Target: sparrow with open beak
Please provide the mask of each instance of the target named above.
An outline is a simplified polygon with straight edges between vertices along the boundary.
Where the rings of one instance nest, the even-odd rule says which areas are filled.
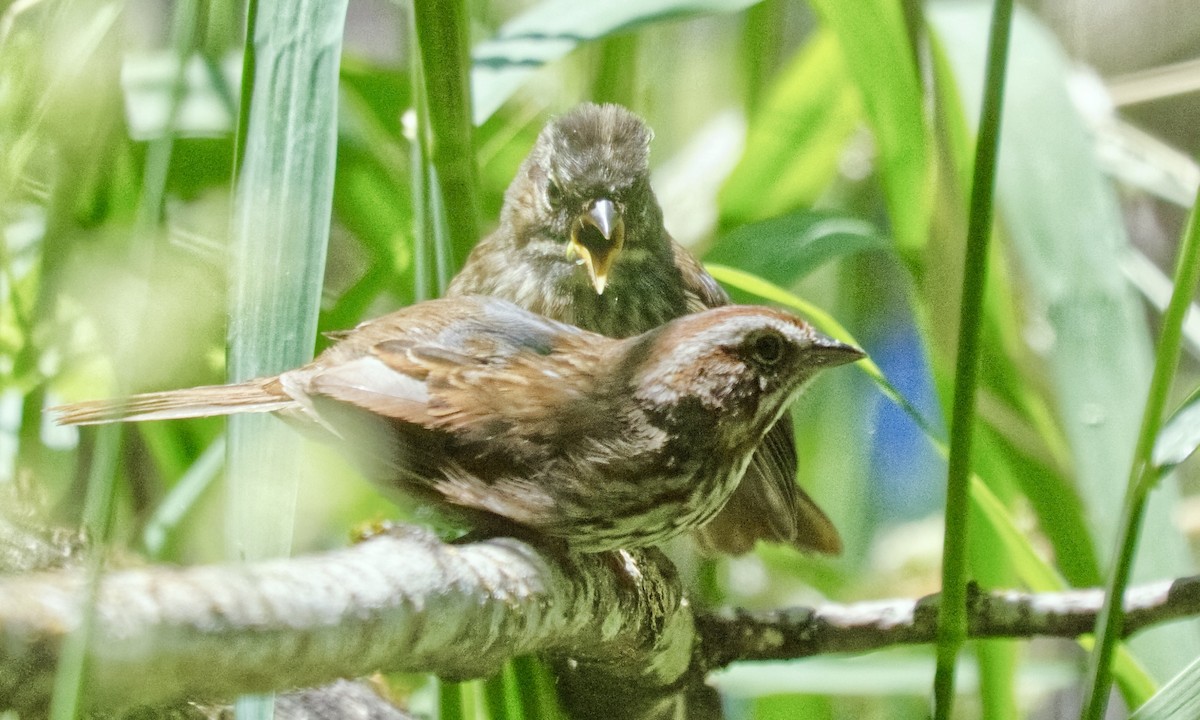
[[[602,295],[607,285],[608,276],[614,261],[622,249],[624,242],[624,222],[621,214],[614,202],[606,198],[600,198],[590,202],[584,212],[575,219],[571,226],[568,253],[577,255],[586,268],[590,280],[598,296]]]
[[[618,339],[643,333],[680,316],[729,303],[729,297],[691,254],[673,241],[663,225],[663,216],[649,180],[649,144],[653,134],[641,119],[620,106],[583,104],[546,125],[507,191],[498,228],[478,244],[448,288],[448,295],[489,295],[504,298],[534,312]],[[740,485],[722,511],[697,534],[706,549],[736,554],[750,550],[758,539],[792,544],[801,549],[837,554],[841,547],[839,534],[824,513],[795,483],[796,455],[790,417],[785,414],[763,439]]]

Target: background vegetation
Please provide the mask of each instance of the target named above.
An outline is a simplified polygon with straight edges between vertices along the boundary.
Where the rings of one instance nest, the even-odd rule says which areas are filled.
[[[257,15],[315,41],[316,51],[341,60],[335,97],[314,77],[279,78],[283,101],[312,94],[311,110],[300,127],[237,121],[280,100],[240,82],[246,10],[239,2],[0,1],[0,289],[0,489],[37,496],[61,523],[84,522],[115,551],[186,563],[214,561],[247,546],[297,552],[343,544],[351,527],[401,514],[326,449],[305,447],[301,473],[264,492],[221,482],[225,425],[218,420],[147,424],[118,431],[75,433],[46,424],[41,408],[54,402],[222,381],[228,369],[244,374],[260,349],[307,354],[312,322],[302,308],[319,306],[318,329],[332,330],[436,294],[466,254],[474,230],[494,225],[504,189],[546,118],[584,99],[623,102],[654,127],[655,184],[671,232],[698,251],[743,301],[806,301],[825,311],[862,344],[909,405],[901,408],[864,372],[824,376],[796,407],[802,482],[832,515],[847,542],[844,556],[830,561],[765,547],[752,557],[706,565],[679,548],[681,562],[702,601],[762,608],[929,593],[938,589],[945,468],[940,451],[951,402],[968,198],[990,4],[970,2],[651,0],[609,2],[471,3],[460,19],[443,13],[425,27],[409,5],[353,2],[343,27],[340,12]],[[1098,58],[1080,26],[1058,34],[1032,11],[1016,15],[1001,135],[994,239],[985,289],[970,531],[964,539],[969,576],[987,587],[1099,586],[1109,574],[1176,245],[1198,183],[1196,138],[1176,72],[1121,73],[1187,58],[1163,32],[1160,57]],[[905,648],[858,657],[734,667],[716,679],[733,717],[926,717],[934,649]],[[1077,714],[1086,654],[1070,642],[972,642],[960,660],[958,717],[1068,717]],[[1161,578],[1195,573],[1193,483],[1185,466],[1150,495],[1134,577]],[[434,690],[423,678],[391,679],[418,709],[442,704],[442,717],[542,717],[548,689],[520,664],[495,682]],[[1200,653],[1200,636],[1190,624],[1147,633],[1115,667],[1123,698],[1137,706]],[[297,318],[244,307],[246,277],[268,288],[286,277]],[[473,142],[450,103],[465,66],[453,47],[456,36],[472,48]],[[1200,340],[1194,316],[1184,324],[1185,362],[1169,410],[1187,397]],[[1167,426],[1181,439],[1155,465],[1178,465],[1194,446],[1196,421],[1183,414]],[[336,129],[336,165],[307,162],[302,141]],[[1200,14],[1182,3],[1173,30],[1200,36]],[[264,340],[226,356],[229,328]],[[1062,41],[1105,69],[1107,83],[1072,60]],[[245,190],[252,171],[278,194],[263,198]],[[464,204],[449,197],[477,180],[480,193]],[[463,140],[473,143],[476,164],[462,163]],[[1161,3],[1146,10],[1147,28],[1164,12]],[[265,538],[246,538],[273,517]],[[322,199],[332,184],[332,222]],[[1183,697],[1200,695],[1184,675]],[[1063,28],[1062,11],[1042,14]]]

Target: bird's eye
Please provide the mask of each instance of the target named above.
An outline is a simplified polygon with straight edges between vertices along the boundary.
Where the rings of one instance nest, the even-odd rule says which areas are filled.
[[[783,337],[777,332],[773,330],[761,330],[747,339],[746,346],[753,361],[765,366],[774,365],[784,358],[786,342]]]

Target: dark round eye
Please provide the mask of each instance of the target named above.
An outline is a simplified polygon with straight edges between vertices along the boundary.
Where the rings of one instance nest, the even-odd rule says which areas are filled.
[[[769,366],[778,363],[785,356],[786,343],[783,337],[777,332],[773,330],[761,330],[747,339],[747,346],[752,360],[762,365]]]

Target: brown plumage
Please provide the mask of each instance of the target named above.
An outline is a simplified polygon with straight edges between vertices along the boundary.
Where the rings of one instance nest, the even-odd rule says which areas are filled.
[[[613,337],[622,338],[641,333],[685,314],[729,304],[729,297],[691,253],[673,241],[665,229],[660,208],[649,182],[649,148],[652,132],[637,116],[618,106],[583,104],[547,125],[507,191],[498,229],[479,243],[449,287],[448,295],[482,294],[504,298],[543,315]],[[837,554],[842,544],[833,523],[794,481],[797,461],[790,416],[784,415],[766,436],[740,486],[722,512],[696,535],[705,548],[738,555],[751,549],[758,539],[789,543],[801,549]]]
[[[519,526],[588,552],[659,543],[711,520],[733,492],[753,452],[807,379],[821,369],[859,359],[861,351],[824,337],[794,316],[765,308],[729,306],[681,318],[641,335],[619,341],[538,316],[496,298],[465,297],[424,302],[359,326],[309,364],[277,376],[234,385],[201,387],[61,406],[51,411],[63,425],[148,420],[271,411],[331,436],[365,462],[372,480],[462,515],[492,533]]]

